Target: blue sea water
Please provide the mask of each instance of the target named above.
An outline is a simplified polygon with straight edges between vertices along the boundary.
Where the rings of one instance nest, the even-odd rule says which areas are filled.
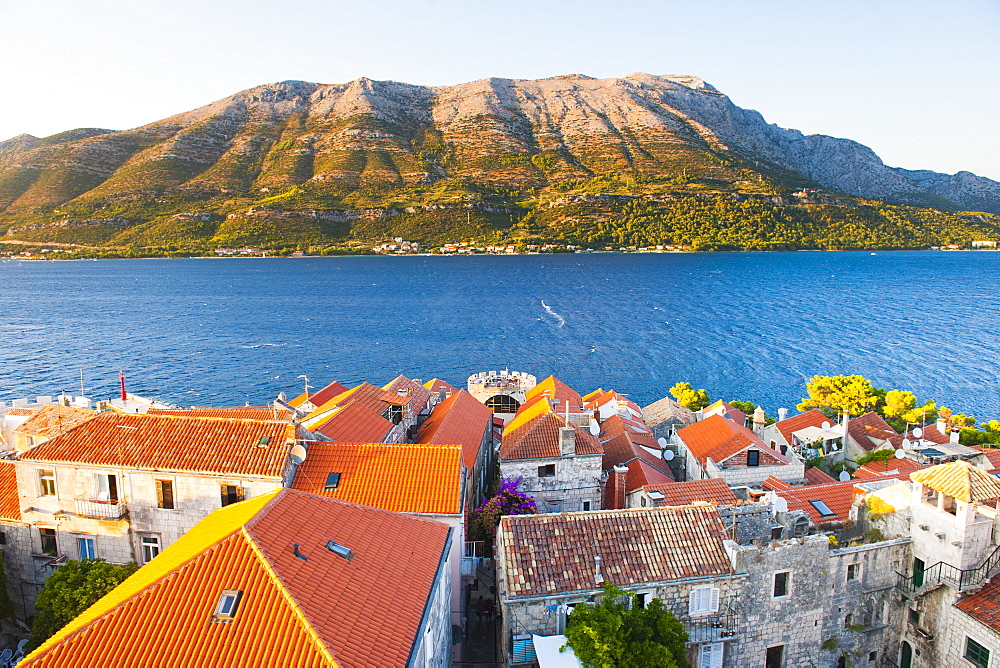
[[[713,398],[754,400],[771,413],[783,406],[792,409],[805,393],[805,380],[815,374],[863,374],[880,387],[906,389],[982,419],[1000,417],[1000,329],[1000,252],[800,252],[764,253],[250,259],[128,260],[57,262],[0,261],[0,400],[66,391],[79,394],[81,369],[88,396],[113,396],[119,369],[126,371],[128,390],[182,405],[262,404],[282,391],[298,394],[304,373],[317,388],[331,381],[384,383],[400,373],[423,379],[439,377],[461,387],[470,373],[507,367],[544,377],[553,373],[584,393],[599,386],[625,392],[642,405],[661,397],[680,379],[707,389]]]

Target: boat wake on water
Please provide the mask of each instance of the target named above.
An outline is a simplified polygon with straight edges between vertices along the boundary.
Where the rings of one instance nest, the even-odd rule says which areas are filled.
[[[549,306],[545,304],[544,300],[541,300],[541,305],[546,312],[550,315],[554,317],[558,322],[559,329],[565,325],[565,320],[563,316],[552,310]]]

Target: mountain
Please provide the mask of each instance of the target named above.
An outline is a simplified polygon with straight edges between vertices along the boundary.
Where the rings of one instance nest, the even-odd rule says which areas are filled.
[[[0,227],[8,238],[130,246],[191,247],[233,244],[285,245],[362,244],[391,235],[432,242],[464,239],[569,239],[591,244],[672,242],[717,247],[905,247],[999,236],[1000,183],[965,172],[952,175],[887,167],[870,148],[849,140],[802,133],[768,124],[758,112],[740,108],[711,85],[695,77],[634,74],[617,80],[570,75],[540,80],[487,79],[443,88],[365,79],[335,86],[293,81],[256,87],[200,108],[131,130],[78,129],[43,139],[22,135],[0,143]],[[741,231],[754,241],[726,240],[726,221],[744,215],[762,229]]]

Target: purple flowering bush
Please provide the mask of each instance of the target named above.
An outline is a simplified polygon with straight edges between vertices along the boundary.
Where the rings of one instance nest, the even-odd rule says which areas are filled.
[[[494,495],[484,500],[473,512],[471,516],[473,533],[481,539],[493,540],[502,515],[520,515],[537,513],[537,508],[534,499],[517,489],[522,481],[520,477],[513,479],[501,477],[499,487]]]

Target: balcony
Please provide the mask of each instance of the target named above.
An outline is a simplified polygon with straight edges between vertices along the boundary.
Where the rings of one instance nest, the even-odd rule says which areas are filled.
[[[115,521],[124,518],[127,513],[126,505],[123,500],[113,501],[90,498],[86,496],[82,496],[75,499],[76,507],[76,514],[81,517],[85,517],[98,519]]]
[[[738,634],[738,626],[739,620],[737,615],[729,612],[705,617],[683,617],[679,619],[689,635],[688,643],[712,643],[721,642],[732,639]]]

